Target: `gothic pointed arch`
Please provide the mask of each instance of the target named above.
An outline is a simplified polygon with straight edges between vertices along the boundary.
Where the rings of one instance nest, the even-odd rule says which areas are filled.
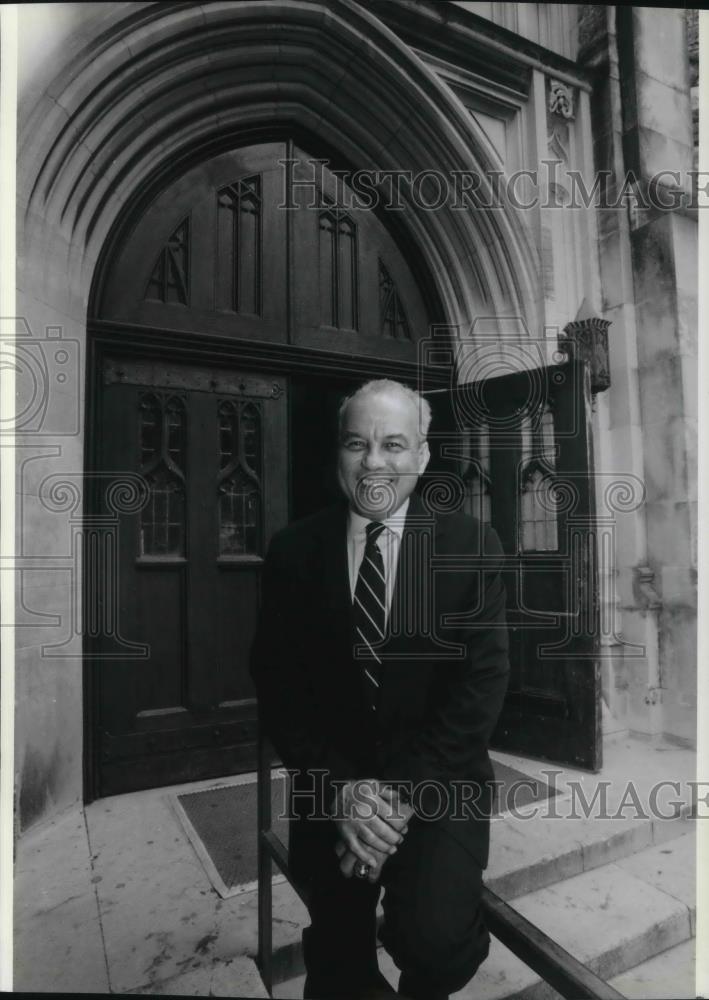
[[[129,198],[149,202],[164,185],[199,159],[278,129],[317,135],[347,166],[377,170],[441,171],[472,170],[483,179],[468,212],[453,211],[448,204],[433,213],[408,203],[402,225],[434,278],[445,322],[467,326],[479,315],[517,315],[535,328],[536,264],[518,214],[487,183],[488,172],[495,169],[484,133],[440,78],[366,6],[353,1],[267,4],[247,1],[234,5],[111,5],[77,37],[43,97],[38,100],[20,137],[20,160],[31,167],[18,173],[27,252],[56,238],[67,246],[73,301],[86,300],[99,257]]]

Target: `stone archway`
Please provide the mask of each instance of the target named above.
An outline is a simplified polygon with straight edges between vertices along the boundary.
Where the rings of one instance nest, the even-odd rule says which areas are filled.
[[[340,2],[205,4],[197,6],[113,5],[96,13],[62,50],[62,67],[33,90],[22,110],[18,168],[18,303],[33,338],[51,329],[72,347],[72,376],[67,384],[56,379],[63,351],[45,351],[48,385],[54,394],[40,437],[33,428],[18,436],[24,535],[42,541],[41,551],[18,548],[21,557],[54,559],[61,572],[36,587],[36,598],[18,658],[17,764],[23,822],[81,798],[82,651],[80,638],[81,566],[72,557],[73,541],[81,517],[87,305],[100,254],[124,205],[138,194],[147,196],[206,152],[227,149],[238,137],[280,127],[316,134],[347,163],[371,170],[474,170],[484,177],[491,165],[484,137],[460,103],[429,68],[367,8],[350,0]],[[536,325],[536,269],[520,221],[508,206],[483,207],[489,192],[482,183],[475,210],[406,211],[406,227],[435,280],[447,323],[466,328],[477,315],[514,315]],[[63,508],[41,498],[59,480],[76,485],[75,501]],[[55,637],[49,639],[45,617],[51,613],[62,622]]]
[[[423,62],[367,9],[349,0],[331,6],[324,3],[209,5],[168,10],[151,5],[124,13],[113,8],[94,25],[94,34],[61,72],[27,118],[19,154],[29,168],[19,173],[27,256],[54,239],[66,245],[73,287],[80,293],[90,285],[94,264],[122,204],[129,196],[210,149],[228,148],[237,133],[283,125],[316,133],[347,162],[368,169],[454,172],[471,169],[484,178],[493,167],[484,137],[462,105]],[[440,285],[448,322],[465,322],[491,307],[497,316],[513,310],[533,324],[535,270],[519,221],[508,206],[484,207],[491,194],[484,180],[474,197],[480,202],[475,211],[412,211],[408,225],[412,237],[421,244]]]

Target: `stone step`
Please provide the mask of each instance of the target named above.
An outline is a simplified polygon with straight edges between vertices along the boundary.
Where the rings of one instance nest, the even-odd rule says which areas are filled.
[[[637,854],[655,848],[661,852],[663,847],[694,833],[694,820],[683,814],[672,820],[656,820],[632,818],[607,820],[579,819],[570,820],[536,819],[530,822],[507,817],[493,821],[490,862],[484,878],[488,887],[506,900],[510,901],[613,862],[620,862]],[[274,981],[285,981],[299,976],[303,969],[300,942],[300,930],[307,919],[305,911],[289,885],[274,886],[274,918],[281,932],[288,928],[287,940],[281,939],[274,949]]]
[[[695,994],[682,992],[689,978],[693,978],[693,967],[681,969],[684,958],[689,963],[696,918],[694,860],[696,838],[684,835],[516,898],[511,905],[606,981],[613,980],[619,992],[625,992],[622,984],[628,984],[628,996],[642,996],[645,980],[653,973],[651,963],[660,952],[672,958],[677,971],[676,992],[651,995],[686,996]],[[460,1000],[556,1000],[558,994],[493,937],[489,957],[471,983],[455,996]],[[276,986],[274,996],[281,998],[302,997],[303,978],[302,974]],[[388,955],[380,948],[380,970],[394,986],[399,975]]]
[[[688,779],[696,772],[695,755],[666,745],[640,746],[626,738],[605,749],[604,773],[600,775],[494,752],[493,757],[534,779],[553,784],[557,795],[492,819],[491,850],[485,881],[490,889],[509,902],[613,863],[619,863],[641,852],[663,847],[694,832],[695,803]],[[282,935],[275,951],[276,981],[295,978],[303,971],[299,937],[305,913],[288,886],[274,888],[274,932]],[[485,967],[494,971],[495,955],[500,954],[499,973],[502,982],[514,957],[496,943]]]
[[[685,1000],[696,995],[695,972],[695,939],[690,939],[670,948],[634,967],[608,980],[609,984],[629,1000]],[[534,975],[506,949],[493,938],[489,957],[474,980],[476,990],[473,995],[477,997],[515,996],[515,990],[529,986],[534,982]],[[274,987],[275,1000],[300,1000],[303,994],[304,974]],[[397,981],[395,971],[389,970],[389,979],[394,985]],[[385,956],[380,951],[380,966],[387,965]],[[464,997],[466,993],[462,992],[457,996]]]
[[[693,937],[696,917],[694,864],[695,850],[694,836],[687,836],[653,847],[516,899],[510,904],[518,911],[606,981]],[[455,996],[462,1000],[509,1000],[545,1000],[558,997],[557,993],[499,943],[495,941],[490,957],[471,984]]]
[[[630,1000],[685,1000],[696,995],[695,960],[696,939],[691,939],[664,951],[633,968],[612,978],[609,983],[617,990]]]
[[[554,804],[559,816],[540,815],[530,818],[508,815],[492,819],[489,865],[485,874],[485,882],[492,891],[507,901],[562,880],[693,832],[695,824],[691,804],[683,803],[672,818],[635,815],[631,809],[625,816],[610,818],[576,815],[566,799]]]

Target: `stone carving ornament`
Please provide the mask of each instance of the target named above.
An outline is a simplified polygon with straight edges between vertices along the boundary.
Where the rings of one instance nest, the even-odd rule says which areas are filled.
[[[551,79],[549,83],[548,109],[551,114],[557,115],[567,120],[574,120],[574,100],[573,89],[560,81]]]

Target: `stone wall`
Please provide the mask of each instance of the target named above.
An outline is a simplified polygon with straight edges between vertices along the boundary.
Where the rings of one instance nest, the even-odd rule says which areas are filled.
[[[572,60],[576,58],[578,37],[576,23],[579,7],[575,4],[548,3],[478,2],[471,0],[455,0],[457,5],[506,29]]]

